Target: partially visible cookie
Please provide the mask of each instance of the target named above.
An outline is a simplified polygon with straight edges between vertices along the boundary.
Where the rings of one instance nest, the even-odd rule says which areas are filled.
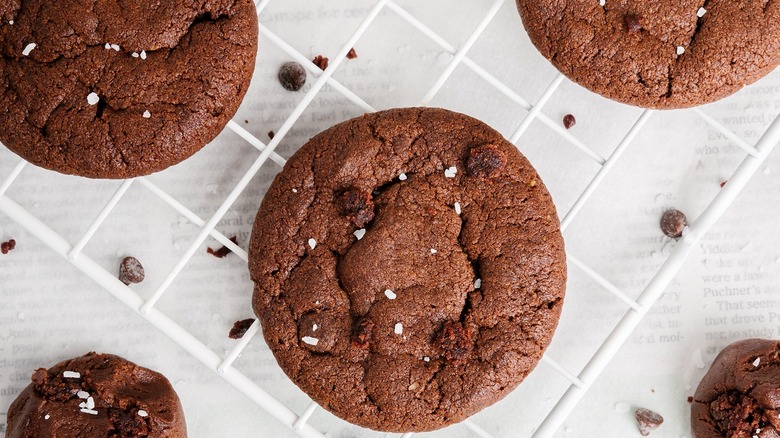
[[[566,279],[566,260],[557,214],[549,193],[531,164],[499,133],[472,117],[440,109],[408,108],[369,114],[334,126],[313,138],[292,157],[266,193],[254,224],[249,253],[249,268],[255,284],[253,307],[262,324],[265,339],[285,373],[318,404],[350,422],[377,430],[403,432],[432,430],[458,422],[506,396],[533,370],[551,339],[561,311]]]
[[[692,400],[691,413],[692,438],[755,438],[780,438],[780,340],[750,339],[736,342],[723,349],[715,359],[711,367],[700,383]]]
[[[254,69],[258,31],[255,7],[251,0],[213,0],[205,2],[139,0],[126,4],[114,1],[86,2],[75,0],[16,0],[0,4],[0,141],[17,154],[36,165],[63,173],[96,178],[128,178],[160,171],[189,157],[217,135],[235,113],[248,87]]]
[[[48,369],[37,369],[32,376],[32,383],[23,390],[8,409],[6,438],[107,437],[183,438],[187,436],[185,420],[179,399],[169,381],[161,374],[139,366],[115,355],[89,353],[83,356],[64,361]]]
[[[690,107],[715,101],[731,94],[765,76],[780,63],[780,3],[769,1],[727,0],[710,1],[696,0],[677,0],[628,2],[624,0],[557,0],[551,1],[517,0],[517,5],[530,39],[541,53],[570,79],[595,92],[612,99],[640,107],[666,109]]]

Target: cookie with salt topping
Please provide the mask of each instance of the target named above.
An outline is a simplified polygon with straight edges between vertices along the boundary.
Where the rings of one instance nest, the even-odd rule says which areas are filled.
[[[254,69],[258,34],[256,12],[251,0],[218,0],[196,3],[192,2],[139,0],[126,4],[113,1],[90,2],[88,6],[78,0],[17,0],[0,3],[0,141],[12,151],[36,165],[63,173],[95,178],[128,178],[160,171],[191,156],[217,135],[235,113],[248,87]]]
[[[711,1],[692,0],[627,2],[623,0],[562,0],[554,1],[516,0],[527,34],[540,53],[567,77],[594,92],[624,103],[647,108],[670,109],[696,106],[721,99],[762,78],[780,63],[780,3],[768,1],[731,0]]]
[[[496,131],[472,117],[440,109],[409,108],[383,111],[344,122],[321,133],[297,151],[271,185],[256,216],[250,244],[249,266],[254,288],[253,307],[262,324],[263,335],[284,372],[319,405],[350,422],[376,430],[402,432],[433,430],[458,422],[503,398],[533,370],[551,339],[560,314],[565,291],[566,262],[557,213],[549,194],[533,166]]]
[[[32,383],[23,390],[8,409],[6,438],[34,437],[38,438],[61,437],[114,437],[185,438],[187,434],[183,411],[179,399],[170,383],[163,375],[135,364],[115,355],[91,353],[61,362],[48,369],[37,369],[32,376]]]

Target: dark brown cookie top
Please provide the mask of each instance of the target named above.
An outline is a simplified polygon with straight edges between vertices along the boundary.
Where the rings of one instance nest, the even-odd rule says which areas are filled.
[[[763,438],[775,438],[780,436],[780,341],[757,339],[748,339],[731,344],[721,351],[697,388],[691,405],[691,416],[692,434],[694,438],[752,438],[756,436]]]
[[[152,438],[163,437],[174,438],[187,436],[185,420],[180,402],[170,382],[161,374],[139,366],[115,355],[90,353],[83,356],[64,361],[48,369],[37,369],[32,376],[32,383],[24,389],[11,405],[8,412],[7,438],[34,437],[38,438],[57,437],[143,437]]]
[[[254,5],[250,0],[166,1],[140,0],[135,2],[58,0],[16,0],[0,4],[0,113],[0,139],[8,148],[34,164],[64,173],[96,178],[127,178],[156,172],[186,159],[215,137],[235,113],[248,87],[253,70],[257,46],[257,19]]]
[[[715,101],[731,94],[769,73],[780,61],[780,3],[770,1],[718,0],[641,1],[607,0],[602,7],[598,0],[559,0],[553,1],[517,0],[517,5],[530,38],[539,51],[565,75],[590,90],[615,100],[642,107],[665,109],[689,107]]]
[[[249,265],[255,288],[252,305],[262,323],[264,336],[286,374],[322,407],[355,424],[385,431],[425,431],[458,422],[502,398],[520,383],[535,366],[551,338],[558,321],[565,289],[566,263],[557,214],[549,194],[530,163],[498,133],[478,120],[442,109],[409,108],[369,114],[332,127],[312,139],[292,157],[266,193],[254,224]]]

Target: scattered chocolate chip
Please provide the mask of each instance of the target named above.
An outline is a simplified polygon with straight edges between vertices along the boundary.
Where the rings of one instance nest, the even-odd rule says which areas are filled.
[[[639,431],[642,436],[646,436],[661,425],[664,421],[662,416],[650,410],[643,408],[638,408],[635,413],[635,417],[638,423]]]
[[[120,263],[118,279],[126,285],[139,283],[143,281],[145,277],[145,271],[140,261],[133,257],[125,257]]]
[[[233,252],[225,246],[223,246],[217,250],[214,250],[210,247],[207,248],[207,253],[212,255],[218,258],[223,258]],[[229,240],[235,244],[237,244],[237,236],[232,236]]]
[[[239,339],[243,337],[246,333],[254,321],[254,319],[250,319],[240,320],[235,322],[229,333],[229,339]]]
[[[500,151],[496,145],[490,144],[475,147],[470,150],[466,165],[467,175],[483,178],[488,178],[496,176],[502,170],[505,165],[505,159],[504,154]]]
[[[13,239],[8,240],[10,241],[0,243],[0,252],[5,255],[6,254],[12,250],[14,250],[16,246],[16,241]]]
[[[571,114],[566,114],[563,119],[563,124],[566,129],[570,129],[574,126],[576,125],[576,118]]]
[[[681,211],[674,209],[665,211],[660,220],[660,228],[665,235],[671,238],[678,238],[682,236],[683,230],[687,224],[687,218]]]
[[[275,135],[274,131],[269,131],[267,134],[270,139],[273,139]]]
[[[346,190],[341,197],[341,204],[342,210],[348,220],[360,228],[364,227],[368,223],[374,218],[374,206],[371,194],[362,192],[358,190]]]
[[[642,26],[641,21],[642,21],[641,16],[633,14],[629,14],[624,17],[624,21],[626,29],[629,33],[635,34],[642,30]]]
[[[245,119],[244,122],[246,124],[250,123],[249,122],[249,121]]]
[[[434,342],[437,348],[444,356],[448,361],[456,363],[466,358],[471,351],[473,346],[469,330],[465,328],[458,322],[446,321],[435,337]]]
[[[720,183],[720,187],[722,188],[727,184],[728,180],[725,180]]]
[[[694,399],[692,396],[688,396],[687,398],[687,402],[690,403],[692,403]]]
[[[288,62],[283,64],[278,73],[278,78],[282,86],[289,91],[298,91],[305,85],[307,74],[303,66],[296,62]]]
[[[329,58],[325,57],[321,55],[317,55],[313,60],[312,62],[323,71],[327,69],[329,61]]]
[[[369,319],[364,317],[359,319],[353,328],[351,336],[351,340],[353,345],[360,348],[364,348],[368,346],[372,331],[374,327],[374,323]]]
[[[349,52],[347,53],[346,57],[351,60],[357,58],[358,56],[354,48],[351,48]]]
[[[119,438],[124,438],[147,437],[150,431],[149,426],[146,419],[138,415],[138,409],[133,408],[128,410],[113,408],[108,408],[108,417],[114,429],[109,436]]]

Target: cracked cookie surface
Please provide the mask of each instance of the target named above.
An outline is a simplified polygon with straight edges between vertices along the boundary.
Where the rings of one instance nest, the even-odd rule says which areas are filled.
[[[17,154],[36,165],[63,173],[95,178],[128,178],[160,171],[191,156],[217,135],[235,113],[248,87],[254,69],[257,46],[257,21],[254,5],[250,0],[213,0],[165,2],[142,0],[134,2],[82,0],[16,0],[2,2],[0,12],[0,141]]]
[[[421,431],[437,429],[462,420],[505,396],[531,372],[549,343],[560,315],[566,280],[565,254],[556,211],[548,192],[531,164],[501,135],[478,120],[446,110],[411,108],[372,113],[335,126],[314,137],[290,159],[265,195],[255,221],[249,251],[249,269],[254,282],[253,309],[262,322],[264,336],[284,372],[319,405],[352,423],[383,431]]]
[[[730,344],[720,352],[697,388],[691,403],[691,416],[692,434],[694,438],[717,438],[727,436],[731,438],[780,438],[780,342],[774,340],[748,339]]]
[[[83,356],[64,361],[48,369],[37,369],[32,376],[32,383],[25,388],[11,405],[8,412],[7,438],[87,437],[182,438],[187,436],[185,420],[180,401],[169,381],[159,373],[146,369],[115,355],[90,353]]]
[[[769,0],[694,0],[629,2],[625,0],[607,0],[602,7],[597,0],[556,0],[552,1],[516,0],[527,34],[541,54],[565,75],[586,88],[611,99],[646,108],[671,109],[695,106],[719,100],[766,75],[780,63],[780,2]]]

